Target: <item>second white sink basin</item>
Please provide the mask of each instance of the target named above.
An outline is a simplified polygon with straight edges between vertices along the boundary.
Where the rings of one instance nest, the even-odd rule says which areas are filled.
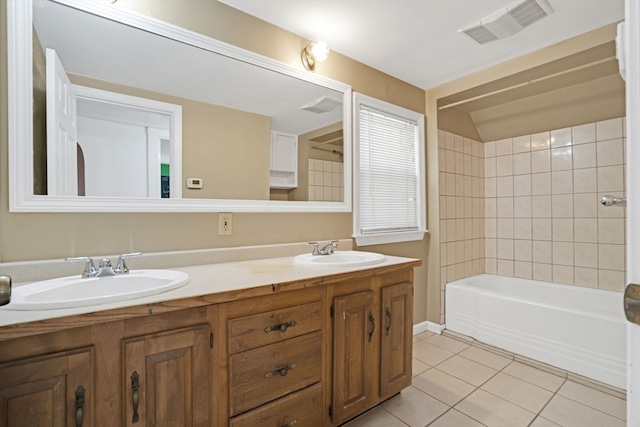
[[[127,274],[94,278],[83,278],[79,276],[72,276],[42,281],[14,287],[12,291],[11,302],[1,308],[12,310],[38,310],[68,308],[102,304],[119,301],[134,299],[157,294],[181,287],[189,283],[189,277],[186,273],[173,270],[134,270]]]
[[[335,253],[328,255],[319,255],[305,254],[299,255],[294,258],[294,263],[301,265],[321,266],[330,267],[345,267],[367,265],[377,264],[382,262],[386,259],[385,255],[371,252],[351,251],[336,251]]]

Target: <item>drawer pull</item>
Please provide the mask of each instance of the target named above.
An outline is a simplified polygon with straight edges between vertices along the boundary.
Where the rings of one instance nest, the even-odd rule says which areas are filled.
[[[267,333],[278,330],[282,332],[285,332],[289,327],[293,327],[298,323],[295,321],[289,321],[289,322],[278,324],[272,326],[268,326],[264,328],[264,332]]]
[[[283,377],[287,375],[288,371],[292,370],[296,368],[296,364],[291,364],[275,370],[265,373],[264,377],[266,378],[270,378],[275,375],[279,375]]]
[[[292,427],[296,425],[297,425],[297,419],[295,419],[290,422],[282,425],[279,427]]]

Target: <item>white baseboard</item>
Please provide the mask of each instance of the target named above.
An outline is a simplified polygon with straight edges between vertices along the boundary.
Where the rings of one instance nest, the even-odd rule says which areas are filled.
[[[438,334],[441,334],[444,329],[445,329],[445,325],[437,324],[429,321],[426,321],[413,325],[413,336],[423,332],[428,331]]]

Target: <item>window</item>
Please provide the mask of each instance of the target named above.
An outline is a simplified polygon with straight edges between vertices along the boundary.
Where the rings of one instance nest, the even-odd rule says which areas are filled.
[[[356,93],[354,97],[355,146],[354,169],[354,236],[359,246],[417,240],[421,240],[426,232],[426,222],[424,156],[424,115]]]

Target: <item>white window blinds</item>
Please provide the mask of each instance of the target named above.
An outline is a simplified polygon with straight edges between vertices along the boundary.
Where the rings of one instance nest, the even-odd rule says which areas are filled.
[[[395,114],[388,109],[378,108],[369,102],[356,102],[356,115],[357,175],[356,202],[357,214],[355,234],[359,236],[409,233],[424,232],[423,197],[423,181],[422,119]],[[415,240],[415,238],[384,240],[389,241]],[[414,117],[417,113],[410,112]]]

